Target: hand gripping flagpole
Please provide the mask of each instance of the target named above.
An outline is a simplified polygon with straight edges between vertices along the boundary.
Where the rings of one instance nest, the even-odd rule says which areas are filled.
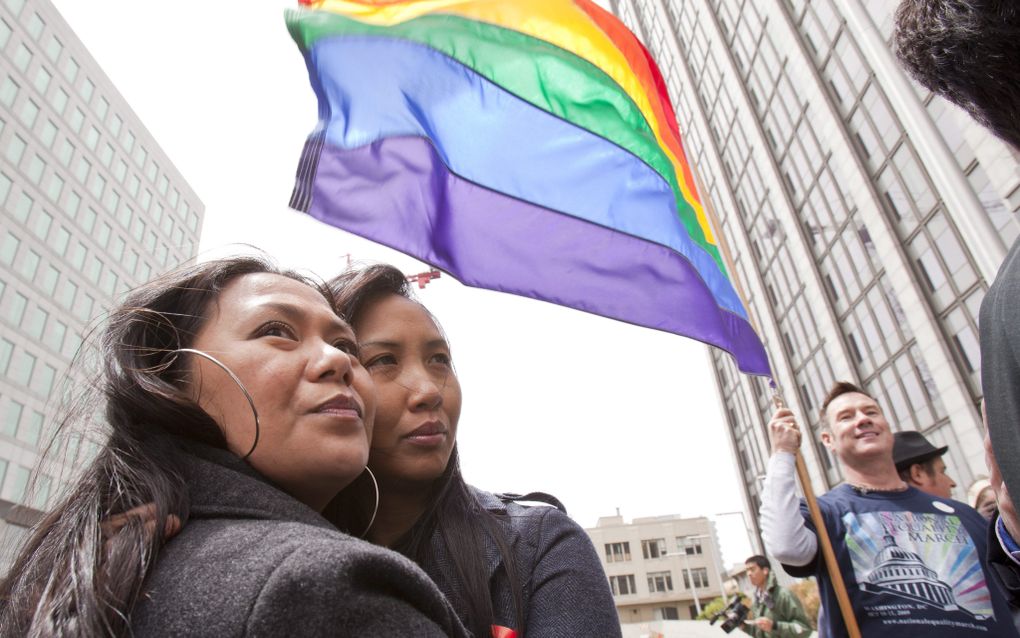
[[[835,593],[843,620],[850,638],[860,638],[860,631],[822,514],[818,505],[809,473],[802,454],[799,449],[795,452],[796,470],[812,521],[816,529],[819,547],[822,553],[826,568]],[[738,297],[748,312],[748,319],[756,333],[761,334],[750,312],[738,272],[734,265],[726,243],[722,238],[721,227],[705,188],[694,166],[690,164],[690,169],[701,197],[702,207],[715,231],[716,241],[725,262]],[[777,410],[786,406],[777,385],[770,377],[770,384],[773,390],[772,401]]]
[[[818,504],[803,456],[799,449],[795,452],[796,470],[811,518],[815,527],[819,545],[830,580],[832,584],[847,631],[850,638],[860,638],[860,631],[825,523]],[[785,404],[778,386],[772,381],[772,401],[776,410],[784,408]]]

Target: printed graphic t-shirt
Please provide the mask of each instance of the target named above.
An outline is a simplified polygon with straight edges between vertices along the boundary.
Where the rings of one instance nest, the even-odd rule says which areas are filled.
[[[923,631],[925,638],[944,638],[972,635],[1017,637],[1003,593],[988,576],[986,563],[987,523],[975,510],[958,501],[934,497],[912,487],[903,492],[862,494],[843,484],[817,499],[862,633],[869,638],[902,636],[911,631]],[[789,574],[801,577],[817,575],[825,614],[819,634],[832,638],[847,636],[836,597],[820,554],[806,567],[783,566]],[[815,530],[804,502],[800,508],[810,530]]]

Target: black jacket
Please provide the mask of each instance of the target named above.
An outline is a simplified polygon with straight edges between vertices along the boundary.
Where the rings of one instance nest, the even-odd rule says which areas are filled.
[[[240,459],[225,451],[195,446],[186,469],[191,501],[191,517],[181,532],[165,545],[130,620],[135,636],[464,636],[468,635],[438,589],[416,565],[395,553],[342,534],[317,513],[275,487]]]
[[[621,635],[620,622],[605,572],[590,539],[581,527],[557,507],[528,507],[508,498],[471,488],[480,505],[499,520],[516,562],[525,627],[518,627],[515,619],[512,590],[515,585],[510,582],[495,543],[489,539],[484,547],[494,614],[497,624],[513,629],[526,638],[548,638],[570,636],[613,638]],[[429,553],[422,566],[457,608],[458,602],[450,580],[456,578],[454,565],[440,534],[437,530],[429,541]]]

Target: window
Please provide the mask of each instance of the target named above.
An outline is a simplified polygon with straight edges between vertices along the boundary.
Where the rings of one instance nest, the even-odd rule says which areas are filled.
[[[67,331],[67,325],[58,320],[54,320],[51,324],[48,332],[43,342],[54,351],[59,352],[63,343],[64,337]]]
[[[647,579],[649,592],[666,592],[673,591],[673,585],[670,571],[663,571],[661,572],[649,572]]]
[[[44,415],[34,409],[21,425],[17,433],[18,438],[34,446],[38,445],[42,430],[44,419]]]
[[[12,501],[19,502],[24,498],[26,488],[29,480],[30,470],[20,465],[15,465],[7,480],[4,493],[7,499]]]
[[[0,48],[4,47],[8,41],[12,33],[12,30],[8,24],[4,21],[0,19]],[[2,480],[1,476],[0,480]]]
[[[9,405],[3,422],[2,433],[8,437],[15,437],[24,407],[21,403],[12,400]]]
[[[51,147],[56,137],[57,131],[57,127],[51,120],[47,120],[41,128],[39,136],[40,140],[47,148]]]
[[[40,110],[37,104],[33,100],[29,99],[24,101],[19,114],[19,118],[27,128],[31,129],[34,125]]]
[[[95,150],[100,136],[99,131],[95,126],[90,126],[85,136],[85,143],[91,150]]]
[[[14,165],[19,164],[23,155],[27,143],[18,135],[13,135],[8,144],[8,148],[6,149],[5,156],[10,163]]]
[[[89,207],[82,213],[79,223],[86,233],[92,233],[97,217],[97,213],[93,208]]]
[[[40,66],[36,72],[33,84],[37,91],[42,95],[44,95],[50,84],[52,79],[52,74],[44,67]]]
[[[98,117],[101,121],[104,120],[108,112],[110,104],[105,98],[100,97],[96,104],[95,111]]]
[[[62,115],[67,105],[69,98],[68,93],[62,89],[57,89],[50,98],[50,104],[58,115]]]
[[[40,277],[38,282],[40,287],[46,295],[51,296],[54,294],[60,273],[56,268],[51,265],[47,264]]]
[[[7,308],[5,314],[5,318],[13,325],[20,325],[25,313],[27,305],[27,298],[19,293],[12,291],[7,303]]]
[[[65,182],[60,176],[54,173],[51,176],[45,192],[51,201],[58,202]]]
[[[78,289],[77,285],[66,279],[59,299],[58,300],[63,306],[69,309],[73,307],[73,303]]]
[[[71,140],[65,138],[62,142],[59,150],[57,154],[58,159],[64,167],[69,166],[70,162],[73,157],[75,149],[74,145],[69,141]]]
[[[93,176],[89,188],[91,194],[97,199],[101,198],[106,185],[106,181],[98,171]]]
[[[612,590],[614,595],[626,595],[636,593],[636,589],[634,575],[630,574],[631,575],[625,575],[611,576],[609,577]]]
[[[32,225],[32,232],[41,240],[45,240],[53,220],[51,215],[44,211],[40,211]]]
[[[12,180],[5,174],[0,173],[0,206],[5,202],[13,184]]]
[[[34,280],[40,261],[40,256],[35,251],[28,249],[22,258],[21,264],[18,270],[27,280]]]
[[[0,243],[0,262],[10,266],[13,262],[21,241],[15,236],[9,232],[5,236],[2,243]]]
[[[54,233],[49,243],[56,253],[62,256],[66,252],[70,237],[70,232],[61,225]]]
[[[34,40],[37,40],[41,34],[45,26],[45,23],[37,13],[33,13],[33,15],[29,18],[26,30]]]
[[[5,374],[10,363],[11,358],[14,346],[10,341],[0,338],[0,374]]]
[[[25,72],[33,56],[32,52],[23,44],[20,43],[13,56],[13,63],[20,71]]]
[[[13,215],[16,220],[22,223],[26,223],[33,207],[34,201],[30,196],[23,192],[19,198],[17,203],[13,209]]]
[[[39,185],[46,167],[46,163],[39,155],[35,155],[26,168],[26,173],[31,182],[37,185]]]
[[[618,543],[609,543],[605,544],[606,559],[607,563],[627,561],[631,560],[629,542],[622,542]]]
[[[84,122],[84,113],[80,108],[76,107],[71,115],[68,119],[69,126],[75,133],[79,133]]]
[[[81,197],[74,191],[70,191],[64,202],[63,209],[68,218],[74,219],[77,215],[81,202]]]
[[[48,364],[44,364],[41,369],[37,372],[33,381],[33,389],[40,394],[48,397],[52,392],[56,376],[56,369],[52,366]]]
[[[703,553],[702,543],[700,538],[690,537],[677,537],[677,548],[679,552],[685,553],[688,555],[699,555]]]
[[[709,586],[707,568],[695,568],[690,570],[684,569],[683,573],[685,589],[691,589],[692,580],[695,588],[704,588]]]
[[[657,617],[663,620],[679,620],[679,616],[678,609],[672,605],[668,607],[662,607],[657,609],[656,612]]]
[[[662,557],[667,554],[665,539],[653,539],[649,540],[642,540],[642,552],[645,559],[652,559]]]
[[[123,125],[123,121],[120,116],[114,115],[111,121],[109,126],[109,130],[112,136],[117,137],[120,133],[121,129]]]
[[[27,387],[32,376],[36,363],[36,357],[27,352],[22,350],[19,357],[15,357],[9,376],[14,382]]]
[[[12,106],[20,88],[18,84],[9,77],[6,77],[0,87],[0,103],[1,103],[8,107]]]
[[[80,92],[86,104],[90,102],[95,89],[95,85],[90,79],[86,78],[81,87]]]
[[[114,149],[112,145],[107,142],[99,153],[99,157],[104,166],[109,167],[112,161],[114,154]]]
[[[49,317],[48,313],[36,305],[26,314],[22,324],[22,328],[33,340],[40,340]]]
[[[50,39],[45,51],[50,60],[55,62],[64,48],[60,40],[55,36]]]

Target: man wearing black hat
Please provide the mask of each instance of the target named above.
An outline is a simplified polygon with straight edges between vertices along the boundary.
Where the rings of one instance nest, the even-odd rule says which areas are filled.
[[[900,478],[908,484],[926,493],[946,499],[952,499],[952,489],[956,487],[956,483],[946,472],[946,465],[942,458],[949,446],[936,448],[919,432],[913,430],[894,433],[893,460]]]

